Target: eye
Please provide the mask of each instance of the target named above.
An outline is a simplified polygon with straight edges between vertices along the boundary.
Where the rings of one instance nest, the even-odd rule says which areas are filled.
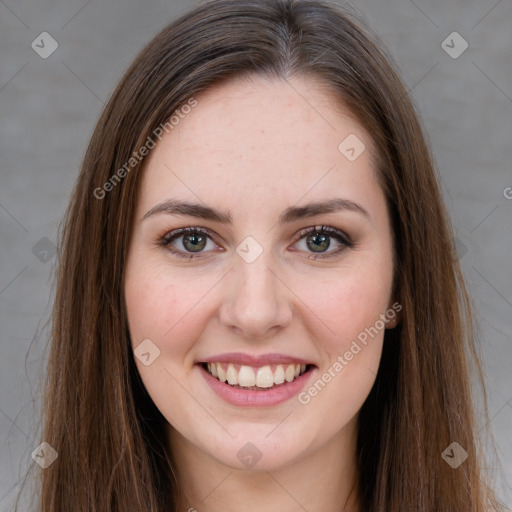
[[[190,259],[194,259],[204,252],[215,249],[217,245],[212,239],[213,235],[209,230],[202,228],[187,227],[178,229],[170,232],[157,240],[158,245],[165,247],[171,252],[179,257]],[[349,236],[338,230],[330,227],[321,226],[307,228],[299,232],[295,246],[300,242],[304,242],[306,252],[310,252],[306,259],[318,259],[330,257],[341,252],[345,249],[354,245]],[[335,249],[327,252],[332,245],[331,239],[334,239],[338,245]],[[210,241],[210,247],[207,246]]]
[[[298,235],[299,241],[296,243],[304,242],[306,252],[311,251],[311,254],[306,257],[309,259],[318,259],[330,257],[354,245],[349,236],[334,228],[324,226],[316,227],[317,226],[303,229]],[[331,239],[334,239],[338,245],[335,249],[328,252],[326,252],[332,245]]]
[[[174,254],[180,257],[190,259],[195,258],[194,253],[201,253],[205,249],[214,250],[217,246],[213,241],[210,232],[207,230],[190,227],[186,228],[181,228],[168,233],[165,236],[158,240],[158,244],[165,247]],[[211,242],[210,247],[208,247],[208,242]]]

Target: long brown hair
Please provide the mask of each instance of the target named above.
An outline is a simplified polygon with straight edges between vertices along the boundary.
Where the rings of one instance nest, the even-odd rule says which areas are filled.
[[[430,151],[414,108],[390,58],[352,15],[326,3],[308,0],[216,0],[196,8],[165,28],[141,52],[121,80],[101,116],[92,137],[64,221],[59,250],[57,284],[52,323],[52,337],[42,409],[44,413],[43,439],[59,453],[56,462],[40,472],[40,512],[111,512],[172,510],[177,500],[171,460],[165,454],[164,419],[148,395],[138,375],[131,350],[122,283],[144,159],[129,161],[177,109],[204,91],[218,82],[250,73],[285,79],[295,75],[315,77],[334,91],[372,136],[378,153],[378,175],[389,206],[395,241],[395,296],[403,307],[400,326],[386,332],[380,369],[371,393],[360,411],[358,445],[359,492],[363,510],[370,512],[438,512],[500,510],[492,491],[485,485],[481,469],[483,459],[475,428],[467,353],[473,356],[477,373],[482,378],[476,350],[471,302],[466,291],[453,244],[453,234],[441,196]],[[452,468],[440,454],[455,441],[469,454],[459,468]]]

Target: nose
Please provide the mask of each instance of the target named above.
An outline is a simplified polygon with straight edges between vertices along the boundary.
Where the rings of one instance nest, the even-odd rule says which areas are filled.
[[[237,336],[249,339],[266,339],[281,329],[285,328],[291,322],[293,311],[293,294],[285,284],[283,279],[275,269],[268,251],[264,251],[254,262],[248,263],[237,256],[234,265],[234,269],[226,276],[228,281],[220,310],[220,319],[223,325],[234,331]]]

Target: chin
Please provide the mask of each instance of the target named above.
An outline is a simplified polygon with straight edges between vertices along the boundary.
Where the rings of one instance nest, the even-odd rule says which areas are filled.
[[[212,439],[208,439],[209,446],[204,446],[203,450],[220,463],[230,468],[238,470],[263,471],[274,471],[286,468],[299,460],[304,456],[312,440],[307,440],[296,433],[284,430],[277,436],[277,430],[283,426],[265,424],[262,428],[254,428],[254,425],[239,425],[239,432],[235,434],[229,429],[233,437],[225,436],[220,443],[217,439],[215,446],[211,445]]]

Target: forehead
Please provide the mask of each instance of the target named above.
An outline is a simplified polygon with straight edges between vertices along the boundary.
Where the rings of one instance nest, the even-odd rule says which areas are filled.
[[[310,200],[315,194],[324,195],[334,187],[341,187],[347,190],[368,187],[368,181],[375,181],[373,141],[336,94],[318,82],[309,78],[298,78],[288,80],[253,77],[226,81],[213,87],[196,97],[197,105],[180,116],[180,122],[163,136],[146,160],[141,194],[157,200],[167,188],[187,194],[208,194],[209,198],[216,195],[225,200],[227,194],[242,194],[260,199],[272,199],[272,194],[278,191],[294,203],[310,189]],[[366,148],[354,162],[347,158],[345,140],[355,142],[357,151]]]

